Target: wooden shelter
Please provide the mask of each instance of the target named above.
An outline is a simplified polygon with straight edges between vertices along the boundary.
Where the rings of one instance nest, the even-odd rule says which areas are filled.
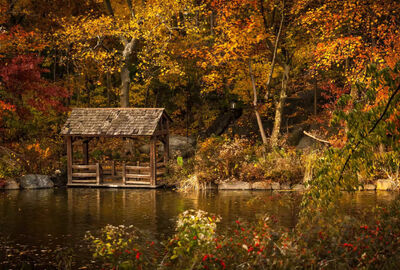
[[[74,108],[63,127],[61,133],[66,138],[67,150],[68,186],[85,186],[126,187],[137,187],[154,188],[158,187],[157,177],[161,176],[165,173],[165,169],[169,156],[169,123],[171,120],[164,108]],[[97,163],[93,164],[89,164],[89,141],[94,138],[100,138],[103,137],[116,137],[129,139],[140,138],[150,138],[150,145],[149,162],[142,164],[129,164],[129,161],[122,164],[119,169],[115,167],[115,162],[113,161],[111,166],[111,170],[103,170],[103,164]],[[82,142],[83,161],[79,164],[74,164],[73,159],[73,143],[78,140]],[[161,163],[157,161],[157,142],[161,142],[164,147],[163,155]],[[106,176],[112,176],[113,181],[104,181]]]

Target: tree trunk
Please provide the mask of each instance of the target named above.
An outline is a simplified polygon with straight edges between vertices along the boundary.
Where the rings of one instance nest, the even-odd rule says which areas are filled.
[[[257,95],[256,87],[255,82],[254,76],[252,71],[251,60],[250,58],[249,60],[249,71],[252,85],[253,93],[253,106],[257,121],[258,126],[260,131],[261,139],[262,137],[263,144],[267,144],[268,142],[263,125],[261,117],[257,109],[258,102]]]
[[[120,106],[123,107],[129,107],[129,92],[131,79],[130,78],[129,66],[131,65],[131,56],[133,52],[134,45],[136,41],[134,38],[129,42],[123,38],[122,37],[122,41],[124,45],[124,49],[122,54],[123,56],[123,61],[120,74],[121,78],[120,100]]]
[[[278,141],[281,125],[283,109],[284,108],[287,95],[287,85],[289,78],[290,65],[285,64],[284,68],[284,72],[282,76],[282,85],[280,94],[279,99],[276,104],[275,115],[274,124],[271,136],[271,146],[274,147],[278,146]]]

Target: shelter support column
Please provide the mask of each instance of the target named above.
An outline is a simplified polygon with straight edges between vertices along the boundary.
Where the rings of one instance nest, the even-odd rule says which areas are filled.
[[[67,168],[68,184],[72,184],[72,173],[73,155],[73,151],[72,138],[71,136],[67,136],[66,138],[67,144]]]
[[[157,176],[156,171],[157,166],[156,155],[156,141],[157,143],[156,137],[152,137],[151,139],[150,146],[150,184],[151,186],[155,186],[156,184],[156,180]]]

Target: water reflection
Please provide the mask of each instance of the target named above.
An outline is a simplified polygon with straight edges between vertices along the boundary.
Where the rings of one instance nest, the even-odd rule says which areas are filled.
[[[0,234],[10,237],[21,243],[32,244],[48,244],[50,240],[55,244],[80,241],[87,230],[96,230],[107,224],[118,224],[133,225],[155,238],[161,239],[172,234],[177,215],[183,211],[190,208],[200,209],[220,215],[222,219],[221,228],[231,225],[235,219],[254,220],[265,213],[276,216],[283,226],[292,227],[296,224],[301,195],[297,193],[281,193],[250,191],[219,191],[182,194],[169,190],[98,189],[84,189],[74,188],[67,189],[28,190],[0,192]],[[380,204],[384,204],[393,200],[397,197],[397,193],[389,192],[359,192],[352,194],[346,194],[341,202],[344,210],[353,213],[362,210],[369,210]]]

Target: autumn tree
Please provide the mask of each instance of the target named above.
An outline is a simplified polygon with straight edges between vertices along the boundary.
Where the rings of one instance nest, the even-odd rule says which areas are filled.
[[[290,82],[290,73],[297,69],[292,67],[293,63],[298,66],[301,61],[297,58],[302,50],[295,47],[296,37],[299,32],[294,29],[292,8],[294,3],[290,1],[229,1],[215,0],[211,5],[216,15],[215,37],[211,48],[205,54],[206,61],[201,64],[208,72],[204,79],[208,86],[207,91],[214,91],[220,89],[228,89],[235,94],[244,102],[252,105],[257,121],[261,137],[264,144],[268,143],[267,137],[262,121],[262,115],[270,108],[274,108],[273,125],[270,140],[272,146],[277,146],[280,130],[283,110],[288,92],[288,86]]]
[[[128,108],[130,96],[135,97],[131,90],[145,91],[154,79],[167,80],[168,76],[182,75],[182,70],[175,58],[170,57],[175,54],[173,43],[183,35],[189,35],[199,29],[195,24],[195,14],[201,11],[201,7],[190,1],[105,1],[103,8],[92,10],[83,16],[72,16],[63,18],[60,23],[64,29],[57,33],[57,45],[64,50],[68,50],[70,55],[75,62],[94,63],[97,67],[99,72],[105,74],[120,74],[120,105]]]
[[[324,90],[324,96],[328,98],[329,108],[334,109],[336,103],[342,95],[349,94],[353,103],[364,102],[366,91],[355,85],[366,82],[366,67],[374,63],[380,68],[387,66],[393,66],[399,53],[397,45],[399,37],[399,18],[398,14],[400,5],[397,1],[371,1],[367,0],[351,1],[341,1],[331,0],[322,2],[309,0],[310,1],[299,1],[293,12],[298,15],[300,24],[306,31],[305,37],[313,43],[313,63],[309,66],[315,75],[326,79],[320,86]],[[377,88],[379,100],[381,95],[385,96],[383,89]],[[342,129],[340,138],[344,133]]]

